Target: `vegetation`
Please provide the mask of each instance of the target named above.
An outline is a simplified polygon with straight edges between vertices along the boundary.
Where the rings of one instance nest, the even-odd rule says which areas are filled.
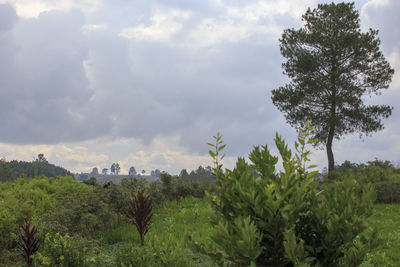
[[[71,174],[69,171],[61,167],[59,167],[49,163],[43,154],[39,154],[37,158],[31,162],[20,161],[14,160],[8,162],[4,159],[0,159],[0,181],[10,181],[16,178],[24,175],[29,178],[32,178],[36,176],[56,177],[59,176],[70,176]]]
[[[127,181],[121,185],[113,184],[109,187],[93,186],[78,182],[69,177],[55,179],[42,177],[32,179],[20,178],[13,182],[0,183],[0,246],[0,266],[24,266],[24,262],[20,256],[19,250],[13,240],[18,240],[18,228],[26,218],[32,218],[32,224],[38,227],[36,237],[40,242],[40,247],[33,257],[33,266],[127,266],[131,265],[136,266],[220,266],[220,262],[213,257],[190,250],[188,242],[188,234],[194,243],[208,251],[216,251],[216,244],[212,239],[214,235],[214,211],[207,198],[197,198],[189,196],[177,200],[164,196],[161,190],[152,191],[144,181],[138,180]],[[397,235],[399,209],[397,205],[377,205],[375,214],[368,219],[368,223],[379,230],[379,238],[384,241],[382,246],[368,253],[361,266],[396,266],[398,259],[397,251],[400,247],[400,240]],[[153,210],[152,226],[147,235],[145,247],[140,246],[140,237],[135,226],[130,223],[127,210],[130,192],[136,191],[145,186],[150,194],[160,194],[164,200],[157,203]],[[367,228],[365,234],[370,235],[372,228]],[[69,201],[76,198],[75,202]]]
[[[291,80],[289,84],[272,91],[272,101],[285,116],[288,123],[297,127],[304,127],[304,122],[311,120],[315,128],[313,132],[313,138],[317,139],[318,143],[326,146],[329,173],[334,170],[334,158],[332,150],[333,138],[339,139],[344,135],[356,132],[367,135],[377,131],[383,129],[382,118],[387,118],[391,115],[392,107],[385,105],[366,105],[363,101],[364,96],[372,93],[379,94],[382,89],[388,88],[394,72],[380,50],[380,41],[377,36],[378,31],[370,29],[366,34],[361,32],[358,12],[354,8],[354,3],[333,3],[329,4],[319,4],[317,9],[309,10],[303,15],[304,27],[297,30],[293,29],[285,30],[280,41],[281,54],[288,60],[282,65],[284,70]]]
[[[20,247],[22,256],[23,256],[26,262],[28,267],[32,266],[33,259],[32,258],[33,254],[35,254],[38,250],[40,246],[39,241],[36,237],[37,230],[33,225],[32,226],[30,221],[26,222],[28,223],[25,223],[20,227],[19,232],[19,240],[18,244]]]
[[[196,170],[192,170],[189,174],[186,169],[182,169],[179,176],[183,179],[185,180],[189,180],[207,182],[214,182],[215,180],[214,176],[212,173],[212,168],[209,166],[205,167],[199,166]]]
[[[121,180],[119,184],[108,181],[104,184],[96,178],[101,177],[98,167],[92,169],[92,177],[82,182],[74,180],[65,169],[49,164],[42,153],[32,162],[0,161],[0,266],[240,266],[329,266],[395,266],[399,261],[400,238],[397,232],[399,226],[399,205],[377,204],[373,215],[374,201],[381,203],[400,203],[400,171],[387,161],[374,160],[361,165],[346,161],[333,172],[332,139],[357,131],[367,134],[382,129],[381,117],[389,117],[392,108],[387,106],[365,106],[360,99],[368,92],[378,93],[390,83],[393,71],[379,50],[379,42],[376,31],[360,32],[358,12],[354,10],[354,4],[322,4],[303,15],[306,26],[299,30],[285,30],[281,40],[281,52],[288,60],[283,67],[292,80],[290,84],[273,91],[273,102],[284,112],[289,123],[298,127],[299,135],[292,151],[278,133],[274,139],[280,157],[272,155],[267,145],[254,147],[248,158],[239,158],[233,170],[221,168],[225,145],[219,132],[214,138],[213,150],[208,151],[214,162],[214,169],[200,167],[189,174],[184,168],[179,177],[157,170],[150,172],[157,179],[153,181],[131,177],[137,174],[132,166],[127,177],[119,176],[120,166],[114,162],[109,171]],[[308,166],[310,153],[306,145],[326,144],[329,164],[329,174],[319,179],[313,165]],[[312,128],[306,119],[312,119],[316,128]],[[279,160],[283,163],[281,169],[276,168]],[[104,177],[109,170],[105,168],[101,170]]]
[[[367,254],[365,261],[360,265],[363,267],[388,266],[392,267],[397,266],[400,261],[400,254],[397,252],[400,251],[400,233],[398,230],[400,227],[400,204],[385,205],[383,204],[379,204],[374,206],[374,213],[368,220],[368,224],[372,227],[379,229],[379,237],[382,241],[382,244],[375,250]]]
[[[306,145],[316,141],[308,139],[310,128],[306,122],[307,129],[302,129],[295,145],[296,152],[294,155],[280,136],[276,136],[275,143],[282,159],[283,171],[277,172],[276,167],[279,158],[271,155],[267,146],[255,147],[249,156],[251,164],[247,163],[244,158],[239,158],[234,169],[223,172],[220,153],[224,147],[220,135],[215,136],[214,151],[209,151],[215,162],[214,172],[216,176],[216,194],[211,198],[215,215],[213,222],[214,230],[212,237],[216,249],[207,253],[217,259],[221,264],[229,263],[235,266],[247,266],[251,265],[270,266],[355,266],[361,264],[366,254],[379,243],[375,231],[366,237],[360,234],[366,229],[365,220],[371,215],[375,194],[372,186],[368,184],[362,186],[355,180],[348,179],[320,186],[313,176],[317,173],[309,170],[316,166],[306,166],[310,152],[306,150]]]
[[[337,165],[334,172],[333,171],[329,177],[326,173],[322,178],[327,184],[335,180],[338,181],[342,181],[347,179],[354,180],[361,184],[366,184],[371,183],[376,192],[376,199],[375,203],[400,203],[400,169],[396,169],[389,161],[384,161],[376,159],[372,161],[369,161],[365,164],[358,164],[347,161],[343,162],[341,165]]]
[[[132,223],[136,226],[140,237],[140,243],[142,247],[144,244],[144,237],[148,232],[151,226],[152,210],[153,209],[152,202],[150,196],[145,194],[145,190],[141,188],[136,195],[132,196],[129,205],[129,214],[132,219]]]

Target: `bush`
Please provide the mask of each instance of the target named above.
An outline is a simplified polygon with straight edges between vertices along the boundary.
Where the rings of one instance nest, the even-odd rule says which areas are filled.
[[[74,267],[95,266],[99,266],[102,261],[101,256],[98,256],[100,252],[97,248],[97,244],[78,236],[60,235],[59,233],[53,234],[48,233],[45,237],[42,248],[39,251],[34,257],[34,262],[35,266],[61,266]]]
[[[161,191],[164,195],[166,199],[171,200],[179,200],[183,198],[191,196],[199,198],[204,198],[206,191],[213,192],[215,187],[212,183],[206,181],[204,182],[184,179],[178,176],[172,176],[167,173],[163,172],[160,178],[162,183],[161,186]]]
[[[384,182],[376,183],[374,185],[376,192],[377,196],[376,203],[400,203],[400,181],[388,181]]]
[[[276,166],[279,157],[272,156],[267,146],[255,147],[249,156],[251,164],[247,163],[244,158],[239,158],[234,169],[223,172],[219,154],[224,146],[220,135],[216,135],[215,151],[209,151],[215,162],[216,187],[218,191],[211,198],[215,214],[214,222],[215,226],[213,237],[214,251],[207,251],[221,262],[238,266],[256,265],[267,266],[340,266],[358,266],[368,251],[377,244],[375,234],[368,240],[359,236],[366,228],[365,219],[371,215],[375,196],[371,185],[360,186],[358,182],[350,179],[321,186],[314,179],[315,172],[311,172],[305,166],[310,152],[305,150],[305,146],[315,141],[307,139],[310,128],[301,131],[295,146],[296,152],[294,156],[280,136],[276,135],[275,142],[283,163],[283,171],[277,173]],[[206,250],[197,246],[199,250]]]

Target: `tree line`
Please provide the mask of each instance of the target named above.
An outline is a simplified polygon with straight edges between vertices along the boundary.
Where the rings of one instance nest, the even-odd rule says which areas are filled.
[[[12,160],[7,162],[6,159],[0,159],[0,181],[11,181],[18,177],[25,176],[31,178],[38,176],[54,177],[63,176],[71,176],[72,174],[71,172],[62,167],[56,166],[53,164],[49,163],[44,154],[38,154],[37,158],[36,158],[31,162]]]

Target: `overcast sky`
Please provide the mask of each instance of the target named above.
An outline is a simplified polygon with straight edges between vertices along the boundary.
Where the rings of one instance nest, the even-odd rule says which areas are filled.
[[[287,125],[283,116],[273,105],[270,98],[272,90],[289,82],[280,69],[284,58],[280,55],[278,39],[285,28],[302,27],[301,16],[308,7],[316,7],[318,0],[151,0],[0,0],[0,157],[31,161],[38,153],[44,153],[50,162],[76,172],[90,171],[94,167],[109,168],[113,162],[119,162],[124,174],[132,165],[138,170],[162,169],[177,174],[182,168],[193,169],[200,165],[211,165],[206,142],[210,142],[217,131],[222,133],[227,144],[225,164],[231,168],[236,156],[247,156],[253,145],[267,144],[273,147],[273,137],[277,131],[291,144],[297,134],[294,129]],[[340,163],[347,159],[356,162],[364,162],[376,158],[400,162],[400,15],[400,0],[358,0],[355,6],[360,13],[362,29],[379,29],[383,52],[396,72],[391,87],[378,97],[374,96],[368,101],[394,105],[393,115],[384,122],[386,129],[360,141],[358,135],[347,136],[333,144],[336,163]],[[325,151],[313,151],[313,161],[322,167],[327,166]]]

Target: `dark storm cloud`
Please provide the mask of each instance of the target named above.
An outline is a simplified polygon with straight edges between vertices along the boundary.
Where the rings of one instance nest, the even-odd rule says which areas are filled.
[[[253,142],[264,143],[268,132],[274,134],[270,122],[275,120],[277,112],[272,106],[267,92],[279,85],[275,78],[281,75],[279,48],[271,44],[253,44],[247,41],[199,49],[194,51],[177,46],[172,46],[161,43],[132,41],[121,38],[113,39],[112,32],[101,31],[90,33],[89,41],[91,49],[90,62],[94,67],[94,76],[98,78],[95,85],[96,89],[90,109],[95,110],[98,106],[105,114],[113,114],[113,136],[134,137],[149,142],[157,135],[179,135],[183,144],[191,150],[205,152],[205,142],[218,131],[222,131],[231,143],[235,144],[233,152],[241,151],[245,147],[251,146]]]
[[[17,143],[50,143],[80,141],[100,137],[117,139],[122,137],[139,139],[148,144],[158,136],[179,136],[180,143],[191,152],[204,154],[208,148],[205,143],[211,141],[211,136],[220,130],[229,146],[227,153],[231,155],[244,155],[255,144],[271,144],[276,130],[289,140],[293,139],[295,131],[286,124],[282,114],[273,106],[270,97],[271,90],[283,85],[288,80],[282,73],[281,64],[283,59],[280,54],[276,31],[256,27],[275,25],[283,28],[300,27],[301,20],[285,13],[260,17],[258,22],[248,21],[243,18],[229,18],[226,10],[214,1],[155,1],[153,5],[140,1],[104,1],[103,7],[92,13],[50,11],[32,19],[18,19],[13,9],[7,5],[0,5],[0,25],[7,25],[0,29],[0,122],[3,126],[0,131],[0,142]],[[125,38],[120,35],[121,31],[127,28],[139,26],[146,30],[153,25],[152,16],[159,11],[174,23],[178,30],[166,38],[156,39]],[[385,37],[384,29],[391,29],[383,24],[396,22],[393,11],[390,18],[382,11],[374,10],[372,24],[381,30],[383,44],[396,48],[396,38]],[[199,32],[205,35],[193,36],[205,19],[211,19],[218,33],[210,37],[207,31]],[[241,7],[249,1],[221,1],[230,7]],[[169,10],[190,11],[190,15],[173,18]],[[223,37],[224,31],[218,32],[223,27],[234,32]]]
[[[0,130],[0,141],[12,143],[51,143],[77,141],[103,136],[137,138],[149,143],[154,137],[162,135],[179,135],[183,145],[193,151],[205,152],[206,148],[204,144],[217,131],[222,131],[229,142],[236,144],[232,152],[238,152],[254,143],[261,143],[273,134],[276,119],[279,114],[273,107],[269,98],[269,91],[279,85],[277,77],[281,77],[279,48],[273,40],[274,36],[259,32],[235,41],[225,41],[203,47],[191,48],[198,45],[187,37],[203,19],[209,18],[210,14],[220,11],[215,3],[208,2],[192,5],[178,1],[168,2],[169,8],[190,9],[192,14],[172,43],[125,39],[117,35],[123,27],[139,25],[151,26],[149,19],[154,9],[167,8],[167,3],[160,3],[153,8],[139,2],[131,1],[123,9],[115,4],[106,6],[96,14],[89,14],[87,20],[91,23],[105,24],[103,29],[83,32],[81,28],[86,23],[83,14],[78,11],[65,12],[53,11],[45,13],[34,19],[21,19],[15,24],[15,11],[7,6],[3,19],[7,18],[13,38],[5,38],[2,43],[10,52],[2,55],[3,66],[15,66],[3,82],[0,120],[5,127]],[[225,24],[223,12],[215,20]],[[228,4],[240,6],[243,2],[232,1]],[[288,24],[293,24],[293,18],[287,17]],[[179,45],[179,41],[186,42],[184,46]],[[286,21],[282,15],[279,22]],[[84,61],[87,67],[85,74]]]

